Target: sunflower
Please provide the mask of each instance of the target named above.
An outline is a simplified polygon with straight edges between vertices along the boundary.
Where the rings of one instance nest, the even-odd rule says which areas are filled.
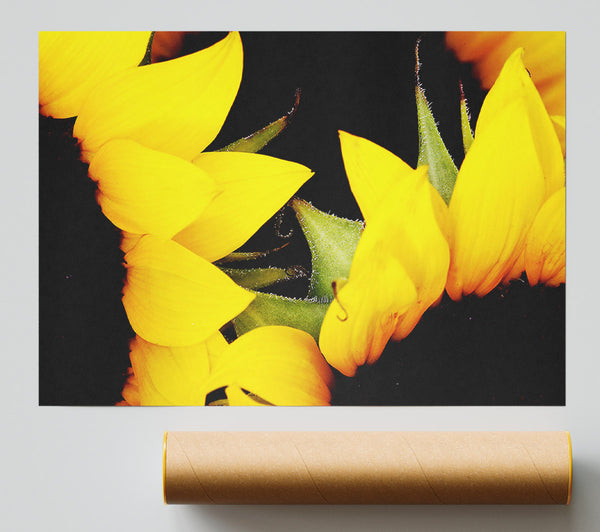
[[[460,168],[448,207],[427,180],[427,167],[412,169],[393,154],[369,141],[342,132],[340,136],[343,158],[350,185],[365,218],[366,227],[357,247],[348,279],[341,282],[321,328],[320,346],[326,359],[345,375],[353,376],[358,365],[376,362],[390,337],[401,339],[410,332],[427,308],[438,301],[445,288],[452,299],[459,300],[464,295],[484,296],[500,283],[518,276],[525,270],[531,284],[544,283],[555,286],[565,281],[565,213],[564,163],[558,138],[549,115],[523,63],[523,49],[518,49],[510,55],[482,106],[473,141]]]
[[[40,113],[61,118],[77,115],[73,131],[81,149],[81,160],[89,164],[89,175],[97,184],[97,200],[108,219],[124,232],[123,245],[127,275],[122,302],[138,339],[136,345],[154,345],[158,351],[182,352],[177,348],[203,344],[251,302],[254,295],[238,286],[210,262],[227,255],[246,241],[313,173],[299,164],[253,153],[202,153],[219,131],[236,96],[242,76],[243,52],[239,34],[234,32],[210,48],[162,63],[137,66],[146,52],[150,33],[83,33],[55,32],[40,34]],[[293,333],[282,336],[301,347],[288,346],[290,353],[305,354],[309,365],[315,362],[314,349],[306,349],[302,339]]]
[[[523,49],[517,49],[507,60],[497,80],[484,101],[475,130],[475,139],[461,166],[448,210],[448,229],[451,260],[446,289],[451,298],[456,299],[472,293],[481,296],[487,294],[503,280],[509,280],[532,268],[532,257],[524,264],[522,258],[527,249],[548,247],[537,240],[543,236],[536,229],[529,236],[529,231],[542,206],[557,192],[565,186],[564,162],[559,141],[548,113],[523,63]],[[548,238],[555,239],[560,233],[560,223]],[[548,209],[560,209],[560,202],[552,202]],[[552,260],[551,253],[543,261]],[[561,229],[564,235],[564,216]]]

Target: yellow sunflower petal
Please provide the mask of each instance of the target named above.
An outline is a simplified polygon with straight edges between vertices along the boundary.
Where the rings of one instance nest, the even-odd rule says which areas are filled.
[[[215,196],[216,192],[214,181],[203,171],[192,164],[177,157],[147,148],[133,141],[127,140],[114,140],[105,144],[99,151],[89,167],[89,176],[98,183],[97,199],[105,215],[118,227],[128,232],[141,234],[150,233],[166,238],[170,238],[197,217]]]
[[[504,60],[516,49],[522,47],[525,53],[524,61],[532,81],[536,86],[548,112],[552,114],[565,114],[566,78],[566,47],[565,32],[555,31],[547,32],[511,32],[502,46],[497,49],[493,55],[483,58],[482,68],[491,72],[495,70],[497,64],[501,65]],[[489,69],[488,64],[494,65]]]
[[[395,330],[400,316],[415,303],[417,296],[415,288],[403,266],[394,256],[390,256],[371,226],[367,226],[358,245],[352,265],[349,279],[337,292],[337,296],[328,308],[320,332],[319,345],[327,361],[344,375],[354,376],[358,366],[374,363],[378,359],[386,344]]]
[[[564,157],[566,153],[566,119],[564,115],[552,115],[551,118],[553,124],[560,143],[563,156]]]
[[[525,267],[529,282],[532,286],[540,283],[555,286],[565,282],[566,277],[565,246],[566,229],[565,224],[566,201],[565,188],[563,187],[546,201],[539,211],[528,234],[525,250]]]
[[[207,347],[209,356],[209,361],[211,369],[214,367],[218,360],[223,355],[229,344],[222,334],[219,332],[215,332],[213,335],[209,336],[206,342]]]
[[[509,284],[513,280],[520,279],[521,275],[525,270],[524,250],[515,262],[510,272],[508,272],[502,280],[502,284]]]
[[[131,233],[126,231],[122,231],[121,238],[120,248],[123,253],[128,253],[139,241],[142,238],[143,234]]]
[[[380,200],[385,197],[390,187],[398,180],[414,170],[403,161],[387,150],[366,139],[352,135],[343,131],[339,131],[341,149],[346,172],[351,189],[360,208],[366,223],[378,212]]]
[[[487,129],[493,125],[496,118],[504,110],[506,106],[519,100],[523,102],[524,111],[528,121],[522,125],[529,131],[534,143],[537,155],[540,162],[546,183],[546,198],[564,185],[564,161],[558,137],[553,124],[535,87],[523,63],[523,50],[519,49],[514,51],[506,62],[496,82],[486,97],[477,122],[475,133],[475,139],[479,135],[485,135]]]
[[[379,198],[368,220],[354,257],[348,282],[339,289],[337,296],[328,309],[320,334],[320,346],[329,363],[346,375],[354,375],[357,366],[376,362],[392,333],[398,340],[410,333],[426,309],[439,300],[444,288],[449,264],[449,247],[439,224],[446,225],[446,209],[440,205],[441,199],[427,179],[427,166],[412,170],[402,165]],[[391,157],[400,160],[376,145],[355,137],[356,142],[347,144],[343,152],[344,160],[358,161],[365,152],[365,146],[369,151],[369,168],[364,166],[362,182],[368,182],[368,172],[377,172],[378,160],[392,161]]]
[[[542,168],[539,162],[527,115],[526,104],[522,99],[516,98],[507,102],[485,129],[478,134],[461,167],[449,208],[451,262],[446,289],[452,299],[459,300],[461,296],[473,293],[482,296],[489,292],[510,272],[523,249],[526,235],[536,213],[543,201],[546,190]]]
[[[98,85],[86,100],[74,127],[74,135],[81,140],[82,158],[87,163],[105,142],[114,138],[125,138],[134,140],[148,147],[169,153],[190,161],[204,149],[217,135],[237,94],[242,74],[243,52],[239,34],[234,32],[210,48],[169,61],[145,66],[123,72]]]
[[[539,92],[549,113],[563,116],[565,112],[566,102],[566,93],[564,81],[564,75],[561,84],[550,83],[539,88]]]
[[[130,345],[130,357],[134,373],[137,379],[140,405],[204,405],[207,391],[206,385],[210,370],[208,341],[185,347],[171,347],[155,345],[146,341],[137,335]]]
[[[438,281],[432,284],[431,280],[418,284],[431,292],[439,292],[430,301],[437,299],[443,290],[441,283],[446,280],[448,248],[444,238],[447,228],[447,206],[434,188],[427,184],[425,167],[414,170],[395,155],[374,143],[365,139],[340,131],[340,138],[344,162],[350,183],[366,221],[380,216],[382,209],[382,203],[387,202],[388,218],[384,225],[394,224],[400,231],[421,231],[424,235],[396,235],[388,240],[398,242],[405,241],[404,245],[397,248],[404,265],[404,260],[411,261],[416,265],[408,275],[416,279],[426,273],[421,268],[421,261],[415,259],[415,254],[409,251],[406,242],[412,243],[420,239],[427,242],[431,249],[438,250],[437,258],[430,263],[430,273],[436,270],[441,272]],[[406,214],[416,208],[412,192],[419,182],[425,188],[420,191],[419,215],[422,225],[412,222]],[[411,318],[407,317],[403,330],[409,330]],[[419,297],[420,302],[427,306],[428,297]],[[382,226],[382,239],[385,232]],[[438,266],[432,266],[437,262]]]
[[[193,163],[213,178],[221,192],[192,224],[182,230],[173,238],[179,243],[210,261],[215,261],[227,255],[245,243],[298,189],[313,173],[307,168],[299,164],[263,155],[238,152],[202,153]]]
[[[39,32],[39,101],[41,114],[58,118],[66,118],[78,115],[83,101],[96,84],[126,69],[137,66],[144,57],[151,32]]]
[[[448,220],[448,207],[441,196],[433,186],[430,187],[431,195],[431,201],[435,217],[437,223],[439,228],[446,240],[448,240],[449,229]]]
[[[215,364],[208,386],[212,390],[227,386],[236,386],[244,389],[275,405],[324,405],[330,402],[330,388],[333,384],[333,375],[312,337],[303,331],[283,326],[268,326],[255,329],[241,336],[229,346]]]
[[[169,346],[184,346],[199,343],[245,309],[255,296],[237,286],[230,278],[209,262],[189,251],[173,241],[161,239],[152,235],[144,235],[132,250],[125,255],[127,278],[123,293],[123,303],[132,327],[137,334],[149,342]]]
[[[417,291],[417,300],[400,318],[393,336],[398,341],[410,333],[426,310],[439,299],[445,288],[450,259],[448,243],[438,224],[438,219],[446,215],[440,212],[439,195],[428,181],[427,174],[427,167],[420,167],[389,190],[388,195],[380,205],[381,212],[386,213],[378,222],[382,238],[386,239],[387,253],[391,253],[403,266]]]

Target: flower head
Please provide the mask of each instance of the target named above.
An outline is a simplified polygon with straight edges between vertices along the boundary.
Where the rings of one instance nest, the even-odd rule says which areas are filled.
[[[245,309],[255,296],[236,284],[210,262],[226,256],[245,242],[313,173],[303,165],[253,153],[228,152],[202,153],[221,129],[241,82],[243,52],[239,34],[234,32],[208,49],[162,63],[137,66],[142,58],[126,52],[127,61],[115,62],[112,69],[93,70],[94,59],[106,41],[89,34],[56,34],[58,53],[42,38],[40,70],[46,80],[80,51],[73,68],[88,66],[89,82],[81,84],[71,112],[77,115],[73,133],[80,141],[82,161],[89,163],[89,176],[98,183],[97,199],[106,217],[124,232],[122,246],[127,276],[123,292],[123,304],[136,337],[131,346],[132,372],[122,394],[128,404],[204,404],[209,388],[227,387],[231,402],[263,400],[283,404],[328,404],[332,374],[312,338],[304,332],[282,327],[253,332],[229,346],[217,330]],[[45,81],[40,88],[41,109],[52,111],[49,96]],[[64,76],[49,88],[70,90],[74,76]],[[227,358],[219,358],[220,351],[227,351]],[[247,388],[256,396],[245,395]]]
[[[564,162],[554,126],[522,62],[523,50],[516,50],[509,58],[483,104],[473,141],[460,168],[448,207],[427,180],[427,166],[421,166],[414,170],[388,151],[364,139],[340,132],[343,159],[350,185],[365,218],[366,228],[356,249],[348,280],[342,280],[323,322],[320,338],[320,346],[327,360],[344,374],[353,376],[357,366],[377,360],[389,338],[401,339],[408,335],[429,307],[439,301],[445,287],[451,298],[458,299],[467,294],[485,295],[502,281],[518,276],[526,269],[530,284],[564,282]]]

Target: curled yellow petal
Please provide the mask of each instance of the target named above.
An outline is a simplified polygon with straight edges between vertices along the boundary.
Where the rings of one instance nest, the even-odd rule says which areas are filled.
[[[169,61],[144,66],[126,71],[99,84],[85,101],[74,128],[74,135],[81,140],[82,158],[87,163],[105,142],[111,139],[122,138],[134,140],[148,147],[169,153],[190,161],[214,139],[222,126],[237,93],[241,79],[243,63],[242,44],[238,33],[233,32],[221,41],[207,49]]]
[[[530,285],[535,285],[539,283],[551,286],[557,286],[566,280],[565,242],[566,236],[565,220],[566,206],[565,188],[563,187],[546,201],[536,216],[528,235],[525,250],[525,268]]]
[[[192,164],[177,157],[147,148],[133,141],[127,140],[114,140],[108,142],[101,148],[89,167],[89,176],[98,183],[97,199],[104,213],[117,227],[128,232],[141,234],[150,233],[166,238],[170,238],[197,217],[215,196],[216,192],[214,181],[203,171]]]
[[[298,189],[313,173],[307,168],[297,163],[282,160],[264,155],[238,152],[202,153],[193,163],[214,179],[220,193],[193,223],[177,234],[174,238],[179,243],[210,261],[215,261],[227,255],[245,243]]]
[[[170,240],[163,240],[152,235],[145,235],[125,256],[127,278],[123,293],[123,303],[132,327],[137,334],[147,341],[155,344],[171,346],[185,346],[199,343],[245,309],[255,296],[236,285],[230,278],[209,262]]]
[[[553,114],[565,114],[565,65],[566,61],[565,46],[565,32],[555,31],[543,32],[536,31],[532,32],[446,32],[446,44],[454,50],[460,60],[474,62],[476,75],[480,77],[484,88],[490,88],[496,79],[505,61],[516,48],[524,48],[526,56],[525,64],[539,90],[548,111]]]
[[[233,342],[217,360],[209,381],[209,388],[213,390],[223,387],[237,387],[252,393],[272,404],[279,405],[328,405],[331,397],[330,388],[333,384],[333,375],[312,337],[303,331],[283,326],[258,327],[243,335]]]
[[[366,139],[352,135],[343,131],[339,131],[341,149],[346,172],[351,189],[364,217],[367,223],[379,211],[379,203],[387,194],[389,189],[395,182],[414,170],[398,157],[382,147]]]
[[[337,290],[336,297],[327,310],[320,332],[319,345],[327,361],[344,375],[353,376],[356,372],[358,366],[374,363],[380,356],[387,342],[395,331],[399,318],[415,303],[417,296],[415,288],[403,266],[394,256],[390,256],[375,232],[367,225],[356,250],[348,281]]]
[[[84,100],[93,88],[100,82],[122,71],[138,65],[145,55],[151,32],[39,32],[39,101],[41,114],[58,118],[66,118],[78,115]]]
[[[544,170],[549,167],[541,163],[538,150],[539,138],[534,138],[538,133],[531,119],[531,99],[529,95],[528,77],[520,63],[520,52],[515,52],[483,104],[475,135],[475,139],[461,166],[448,212],[449,240],[452,256],[447,285],[449,296],[456,300],[467,294],[485,295],[495,287],[513,268],[524,247],[526,234],[549,189],[556,186],[557,179],[551,177],[549,186]],[[559,156],[561,151],[554,136]]]
[[[417,292],[417,300],[400,318],[393,336],[396,341],[407,336],[414,328],[425,311],[439,299],[443,292],[446,283],[450,260],[449,246],[437,220],[445,224],[446,211],[444,202],[427,179],[427,167],[419,167],[403,180],[390,189],[385,200],[381,205],[381,211],[388,211],[381,228],[382,235],[388,234],[387,241],[388,251],[402,263]]]
[[[368,200],[366,227],[356,250],[347,283],[338,287],[337,296],[328,309],[321,330],[319,344],[329,363],[348,376],[354,375],[358,366],[376,362],[390,337],[400,339],[409,334],[427,308],[438,301],[444,289],[449,265],[449,249],[444,233],[447,229],[447,209],[442,199],[427,179],[427,167],[411,168],[393,154],[369,141],[340,132],[343,156],[349,179],[355,181],[354,193]]]

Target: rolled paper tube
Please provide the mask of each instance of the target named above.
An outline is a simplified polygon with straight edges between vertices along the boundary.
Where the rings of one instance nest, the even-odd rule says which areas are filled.
[[[568,504],[570,499],[572,468],[570,437],[568,432],[167,432],[164,439],[163,474],[165,503],[220,504]]]

